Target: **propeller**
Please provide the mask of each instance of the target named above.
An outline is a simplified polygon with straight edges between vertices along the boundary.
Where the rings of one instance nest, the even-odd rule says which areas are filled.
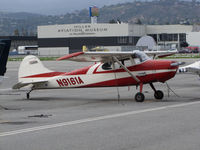
[[[186,63],[184,62],[175,62],[171,63],[172,68],[173,66],[177,66],[184,65]]]

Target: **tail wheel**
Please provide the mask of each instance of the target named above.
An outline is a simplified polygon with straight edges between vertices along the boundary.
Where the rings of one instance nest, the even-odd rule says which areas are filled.
[[[30,93],[26,93],[26,98],[29,99],[30,99]]]
[[[30,99],[30,93],[31,93],[33,89],[30,90],[30,91],[26,93],[26,98],[29,99]]]
[[[135,96],[136,103],[137,102],[143,102],[145,98],[144,94],[140,92],[138,92]]]
[[[157,99],[163,99],[164,95],[162,91],[158,90],[154,93],[154,97]]]

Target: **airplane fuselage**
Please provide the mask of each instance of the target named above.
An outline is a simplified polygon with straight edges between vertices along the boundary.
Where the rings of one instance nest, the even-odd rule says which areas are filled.
[[[23,77],[23,80],[28,80],[32,79],[33,81],[37,81],[43,80],[48,78],[48,82],[44,83],[36,84],[34,85],[33,89],[46,89],[69,88],[77,88],[102,87],[125,86],[136,85],[140,84],[135,79],[131,77],[129,73],[124,70],[125,69],[118,67],[120,68],[111,69],[113,68],[107,69],[103,69],[103,63],[99,63],[86,67],[70,72],[51,72],[47,73],[39,74]],[[128,70],[140,80],[143,84],[157,82],[164,82],[174,77],[176,73],[178,67],[176,66],[171,66],[171,64],[175,61],[161,60],[148,60],[140,64],[127,66]]]

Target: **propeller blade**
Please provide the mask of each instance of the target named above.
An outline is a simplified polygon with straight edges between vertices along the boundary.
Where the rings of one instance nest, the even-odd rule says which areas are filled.
[[[170,64],[172,65],[170,66],[175,66],[184,65],[186,63],[184,62],[175,62]]]

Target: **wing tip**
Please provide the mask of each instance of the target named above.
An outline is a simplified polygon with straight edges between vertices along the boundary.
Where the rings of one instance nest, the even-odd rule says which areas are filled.
[[[55,60],[57,61],[64,60],[74,57],[84,54],[84,52],[78,52],[70,54],[69,54],[61,57]]]

